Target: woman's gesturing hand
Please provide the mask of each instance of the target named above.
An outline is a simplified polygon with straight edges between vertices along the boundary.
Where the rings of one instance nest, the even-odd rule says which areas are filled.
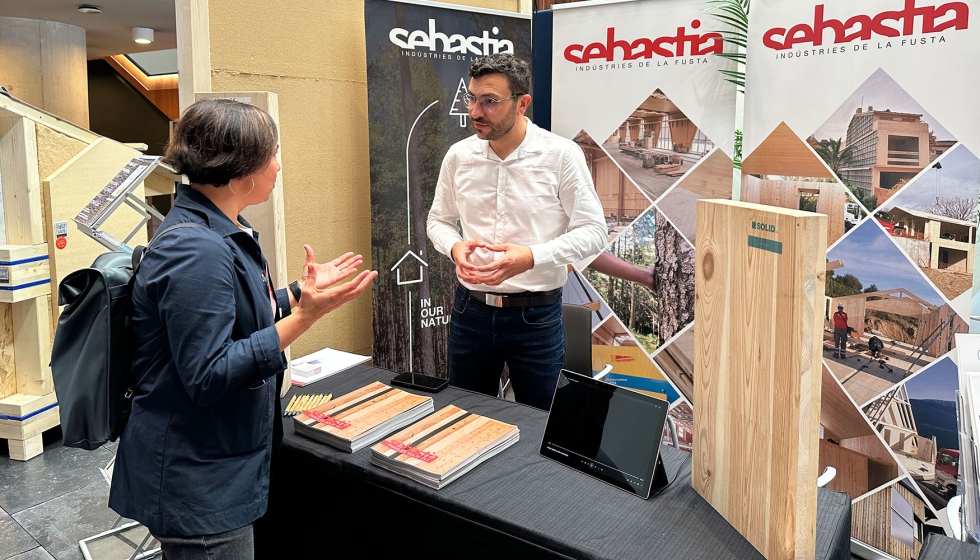
[[[313,249],[308,245],[304,245],[306,252],[306,259],[304,275],[301,285],[302,295],[294,313],[300,312],[311,323],[360,295],[371,283],[377,275],[377,271],[363,271],[349,282],[340,283],[355,273],[357,267],[362,261],[361,256],[347,253],[328,263],[316,264]]]
[[[327,263],[316,264],[316,289],[322,290],[351,275],[362,263],[362,254],[355,255],[350,251]],[[308,270],[309,260],[306,261],[303,274],[304,279],[309,273]],[[313,251],[308,246],[305,246],[308,252],[308,259]]]

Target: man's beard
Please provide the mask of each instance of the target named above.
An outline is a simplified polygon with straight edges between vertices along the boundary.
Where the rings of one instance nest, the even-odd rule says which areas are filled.
[[[516,123],[517,112],[516,107],[509,119],[495,125],[482,119],[473,122],[479,122],[483,124],[489,125],[489,129],[486,134],[486,137],[481,139],[491,141],[495,141],[500,139],[507,135],[512,129]]]

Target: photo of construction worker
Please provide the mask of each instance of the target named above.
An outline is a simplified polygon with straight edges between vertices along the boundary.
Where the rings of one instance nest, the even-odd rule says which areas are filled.
[[[829,251],[826,284],[827,304],[825,318],[824,356],[829,368],[858,405],[864,405],[897,384],[953,350],[955,343],[954,333],[967,333],[967,323],[906,257],[876,220],[868,220],[851,232]],[[846,333],[842,349],[839,337],[842,331]],[[871,348],[871,338],[876,338],[874,352]]]
[[[846,340],[848,332],[848,324],[847,326],[848,317],[844,310],[844,305],[840,302],[837,306],[837,310],[833,315],[833,328],[834,358],[846,359]]]

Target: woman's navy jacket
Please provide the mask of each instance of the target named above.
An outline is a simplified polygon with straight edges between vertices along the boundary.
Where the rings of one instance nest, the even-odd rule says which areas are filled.
[[[137,348],[132,365],[136,383],[131,416],[120,438],[108,505],[122,516],[142,522],[156,536],[195,536],[227,531],[251,523],[266,511],[274,427],[281,439],[281,417],[278,390],[286,364],[274,322],[290,313],[286,289],[273,292],[256,234],[250,235],[238,227],[206,197],[188,186],[179,185],[175,203],[159,230],[184,222],[196,222],[207,227],[181,227],[160,238],[145,255],[135,279],[133,327]]]

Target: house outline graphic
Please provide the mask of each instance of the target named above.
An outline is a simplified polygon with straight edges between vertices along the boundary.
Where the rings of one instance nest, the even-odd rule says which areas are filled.
[[[422,282],[423,266],[428,267],[427,263],[411,250],[409,250],[389,269],[396,272],[396,281],[397,285],[407,285]],[[419,270],[419,279],[402,281],[399,268],[405,259],[411,255],[420,263]]]

